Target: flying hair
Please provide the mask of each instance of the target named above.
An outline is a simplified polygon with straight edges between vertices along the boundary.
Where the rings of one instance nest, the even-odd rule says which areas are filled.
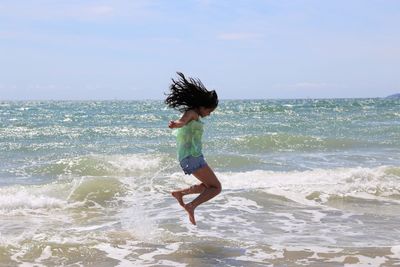
[[[172,78],[172,83],[170,86],[170,92],[167,96],[165,103],[171,108],[184,112],[188,110],[197,108],[201,107],[210,108],[216,108],[218,105],[218,98],[217,94],[215,90],[209,91],[207,89],[199,79],[191,78],[186,78],[182,72],[178,72],[176,74],[180,77],[176,80]]]

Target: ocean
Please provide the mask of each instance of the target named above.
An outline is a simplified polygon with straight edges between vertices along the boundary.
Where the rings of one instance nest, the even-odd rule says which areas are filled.
[[[222,100],[211,116],[204,118],[203,152],[207,161],[222,183],[222,194],[196,208],[196,226],[191,225],[185,212],[169,193],[174,190],[187,187],[198,182],[193,176],[184,175],[177,162],[175,138],[167,122],[180,117],[179,112],[169,109],[161,101],[0,101],[0,266],[278,266],[400,266],[400,99],[369,99],[237,100]],[[186,196],[183,201],[189,201],[195,196]]]

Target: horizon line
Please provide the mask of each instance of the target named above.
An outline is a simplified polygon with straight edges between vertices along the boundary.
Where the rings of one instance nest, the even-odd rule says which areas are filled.
[[[117,101],[122,102],[145,101],[164,101],[164,99],[153,98],[131,99],[127,99],[111,98],[109,99],[0,99],[0,102],[26,102],[33,101],[31,102],[48,101],[73,102],[87,102],[94,101],[100,102]],[[304,97],[296,98],[223,98],[218,100],[223,101],[236,101],[245,100],[249,101],[266,100],[317,100],[338,99],[336,100],[345,99],[388,99],[391,95],[383,97],[378,96],[370,97],[310,97],[302,98]]]

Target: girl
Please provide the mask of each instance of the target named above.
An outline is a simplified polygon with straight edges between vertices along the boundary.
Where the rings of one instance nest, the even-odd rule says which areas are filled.
[[[215,91],[208,91],[204,86],[200,80],[191,78],[187,79],[181,72],[176,72],[181,77],[177,80],[172,79],[172,83],[170,87],[170,92],[167,96],[165,103],[171,108],[177,109],[183,113],[182,117],[177,120],[169,122],[169,128],[178,128],[177,133],[178,158],[181,166],[185,174],[193,174],[201,183],[188,188],[172,192],[172,196],[176,198],[180,205],[187,211],[191,223],[196,225],[194,211],[196,207],[216,196],[221,192],[221,184],[212,170],[205,161],[202,152],[202,145],[201,141],[203,132],[203,122],[200,121],[200,117],[205,117],[214,111],[218,104],[218,97]],[[184,196],[190,194],[201,194],[191,202],[186,204],[182,201]]]

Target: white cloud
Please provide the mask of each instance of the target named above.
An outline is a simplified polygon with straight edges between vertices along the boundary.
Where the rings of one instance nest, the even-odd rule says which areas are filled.
[[[110,6],[104,5],[100,5],[98,6],[93,6],[88,8],[87,11],[89,14],[97,16],[107,16],[113,14],[114,8]]]
[[[326,90],[336,88],[343,88],[343,85],[339,85],[330,83],[320,82],[312,82],[306,81],[304,82],[299,82],[291,84],[279,84],[273,85],[274,89],[283,90]]]
[[[0,5],[0,16],[6,18],[26,20],[32,19],[37,20],[63,20],[67,19],[78,20],[87,20],[102,19],[110,17],[129,18],[140,18],[149,14],[151,14],[151,6],[147,1],[143,0],[127,1],[129,0],[109,1],[105,1],[100,4],[95,2],[75,1],[60,1],[39,0],[35,1],[27,1],[23,3],[19,1],[6,1]]]
[[[258,39],[262,37],[262,35],[258,33],[246,32],[237,32],[235,33],[223,33],[218,35],[217,38],[221,40],[235,41],[238,40],[251,40]]]
[[[78,6],[71,6],[67,12],[63,14],[59,14],[59,17],[66,16],[64,17],[74,19],[81,20],[90,20],[101,19],[111,17],[116,14],[116,9],[110,5],[92,5],[82,6],[76,5]]]
[[[207,6],[211,4],[211,0],[197,0],[196,2],[201,5],[206,6]]]

